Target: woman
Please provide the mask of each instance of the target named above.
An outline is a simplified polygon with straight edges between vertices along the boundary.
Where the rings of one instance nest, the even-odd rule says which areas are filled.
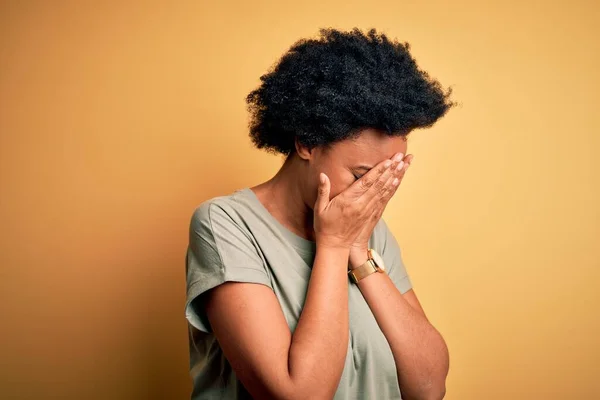
[[[301,40],[293,45],[272,71],[261,77],[262,85],[246,97],[252,116],[250,135],[256,147],[287,156],[278,173],[264,183],[205,201],[195,210],[191,223],[187,263],[187,295],[186,314],[190,327],[191,374],[194,382],[193,399],[443,399],[446,379],[449,353],[443,339],[427,319],[409,280],[397,242],[381,216],[414,158],[407,154],[406,136],[414,129],[432,126],[454,104],[439,83],[417,68],[407,45],[394,42],[372,29],[366,35],[356,28],[349,32],[321,28],[319,40]]]

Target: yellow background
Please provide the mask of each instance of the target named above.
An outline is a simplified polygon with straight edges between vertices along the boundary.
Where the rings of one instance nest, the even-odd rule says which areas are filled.
[[[8,399],[181,399],[189,397],[187,337],[184,315],[184,259],[189,219],[195,206],[205,199],[264,181],[275,173],[282,159],[253,149],[247,136],[245,95],[259,84],[259,78],[296,39],[316,35],[319,27],[376,29],[408,43],[419,64],[453,91],[460,104],[431,129],[414,132],[408,146],[416,158],[409,174],[384,215],[400,243],[416,291],[428,315],[449,344],[451,359],[447,399],[600,399],[600,287],[600,175],[596,152],[600,147],[600,40],[600,5],[591,1],[405,1],[337,2],[114,2],[4,1],[0,7],[0,266],[0,308],[1,316],[0,397]]]

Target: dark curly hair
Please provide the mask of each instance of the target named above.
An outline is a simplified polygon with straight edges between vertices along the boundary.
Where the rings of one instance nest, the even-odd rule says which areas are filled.
[[[404,136],[414,129],[430,127],[456,103],[449,100],[451,88],[445,92],[438,81],[431,79],[428,73],[419,69],[409,51],[409,44],[389,40],[385,34],[379,34],[371,28],[365,36],[357,27],[347,33],[330,28],[321,28],[319,39],[302,39],[293,44],[270,71],[260,77],[262,84],[246,96],[247,107],[251,115],[249,126],[252,141],[257,148],[264,148],[267,152],[289,155],[295,150],[294,138],[307,147],[325,146],[350,137],[366,128],[374,128],[394,136]]]

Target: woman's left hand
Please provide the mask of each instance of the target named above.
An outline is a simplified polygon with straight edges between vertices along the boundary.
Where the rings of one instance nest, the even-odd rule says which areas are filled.
[[[349,264],[350,269],[356,268],[363,264],[367,259],[368,242],[375,226],[381,217],[383,210],[378,215],[374,215],[372,221],[375,223],[365,225],[353,244],[350,249]],[[397,164],[395,175],[398,179],[399,183],[396,187],[396,191],[404,176],[414,157],[413,155],[409,154],[404,157],[401,163]]]

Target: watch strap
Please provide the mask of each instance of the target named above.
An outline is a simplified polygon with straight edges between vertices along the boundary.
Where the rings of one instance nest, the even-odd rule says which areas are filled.
[[[357,268],[353,269],[348,272],[350,276],[354,283],[359,283],[357,282],[372,274],[378,271],[376,266],[372,259],[368,259],[367,261]]]

